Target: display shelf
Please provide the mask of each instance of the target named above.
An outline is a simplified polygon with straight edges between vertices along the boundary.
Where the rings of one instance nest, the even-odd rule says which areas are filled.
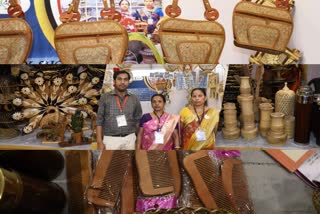
[[[76,150],[88,150],[92,149],[91,144],[68,147],[61,147],[56,143],[42,143],[41,139],[36,138],[37,133],[41,131],[42,130],[37,130],[32,133],[27,135],[21,135],[17,137],[10,139],[0,140],[0,148],[1,150],[8,149],[23,149],[48,150],[52,149],[57,150],[57,149],[66,150],[71,150],[69,149]],[[84,136],[89,136],[89,131],[84,131]],[[66,137],[70,137],[67,135],[66,133]]]
[[[320,146],[317,145],[315,137],[311,134],[310,138],[310,142],[308,145],[304,145],[295,143],[293,139],[289,139],[283,146],[275,146],[268,144],[265,138],[264,138],[259,134],[257,138],[253,140],[248,141],[241,137],[235,140],[230,140],[224,139],[221,131],[219,131],[216,136],[215,150],[216,149],[228,149],[253,150],[274,149],[296,149],[303,150],[316,149],[320,149]]]

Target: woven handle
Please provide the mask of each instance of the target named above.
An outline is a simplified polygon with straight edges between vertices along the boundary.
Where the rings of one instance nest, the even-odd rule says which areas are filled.
[[[79,11],[79,0],[72,0],[72,2],[69,7],[67,11],[61,14],[60,19],[62,23],[75,22],[76,22],[80,21],[81,15]],[[114,0],[110,0],[110,3],[111,7],[108,6],[107,0],[103,0],[103,2],[104,8],[100,11],[100,15],[102,19],[107,20],[111,20],[120,21],[122,16],[121,17],[121,13],[116,10]]]
[[[204,16],[205,16],[207,20],[214,21],[217,19],[218,19],[219,15],[219,13],[216,9],[211,7],[209,0],[203,0],[203,1],[205,8],[206,12],[205,10]]]
[[[172,5],[168,5],[165,10],[166,14],[170,17],[173,18],[178,17],[181,13],[181,9],[178,5],[178,0],[173,0]]]
[[[211,7],[209,0],[203,0],[203,3],[205,7],[205,11],[204,15],[206,19],[210,21],[214,21],[218,19],[219,15],[219,13],[216,9]],[[165,10],[166,13],[169,17],[173,18],[178,17],[181,13],[181,9],[178,5],[178,0],[173,0],[172,5],[168,5]]]
[[[78,9],[79,7],[79,0],[72,0],[72,2],[69,7],[67,11],[62,13],[60,16],[60,21],[63,23],[73,22],[77,22],[80,21],[81,15]]]
[[[9,0],[9,4],[10,4],[7,10],[9,16],[15,18],[25,18],[25,14],[22,9],[19,3],[18,4],[18,0]]]
[[[110,0],[110,3],[111,7],[108,6],[107,0],[103,0],[103,2],[104,8],[100,11],[100,15],[102,19],[109,20],[111,20],[120,21],[122,16],[120,12],[115,9],[115,5],[114,0]]]

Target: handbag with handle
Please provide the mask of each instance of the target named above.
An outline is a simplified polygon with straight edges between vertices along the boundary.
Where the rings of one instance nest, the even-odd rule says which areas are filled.
[[[181,19],[177,18],[181,13],[181,9],[178,5],[178,0],[173,0],[172,5],[167,6],[165,12],[170,18],[164,20],[160,23],[159,34],[161,45],[166,62],[177,64],[217,64],[225,43],[225,32],[222,25],[215,21],[219,16],[218,11],[210,6],[209,0],[203,0],[206,9],[204,14],[207,20],[207,21]]]
[[[81,16],[78,10],[79,0],[74,0],[67,11],[61,15],[60,19],[63,24],[57,27],[55,31],[55,38],[54,40],[57,53],[60,61],[65,64],[97,64],[118,63],[122,63],[128,47],[128,37],[127,30],[118,22],[121,18],[121,13],[115,10],[114,0],[110,0],[111,4],[111,7],[109,7],[106,0],[103,0],[104,6],[100,13],[102,21],[86,22],[79,22]]]
[[[289,4],[287,0],[276,0],[274,6],[274,7],[255,3],[248,1],[240,1],[235,7],[233,13],[233,24],[234,44],[239,47],[260,51],[272,54],[280,54],[285,52],[293,30],[293,19],[289,9]]]
[[[33,36],[31,28],[27,22],[23,19],[25,15],[22,9],[17,0],[9,0],[10,5],[8,8],[8,13],[11,18],[0,19],[0,64],[21,64],[25,62],[30,52],[32,44]]]

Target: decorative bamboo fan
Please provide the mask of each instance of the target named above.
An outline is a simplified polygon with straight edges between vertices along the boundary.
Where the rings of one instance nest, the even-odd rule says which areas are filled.
[[[70,122],[72,116],[77,110],[81,110],[84,118],[90,117],[94,122],[96,115],[92,106],[98,104],[97,96],[99,96],[103,78],[104,70],[95,69],[90,67],[78,66],[63,66],[59,66],[43,67],[40,66],[38,70],[34,71],[21,71],[19,77],[23,85],[19,91],[16,91],[17,97],[12,102],[15,106],[20,108],[21,110],[14,113],[11,117],[15,120],[19,120],[28,119],[28,124],[22,129],[25,134],[31,133],[35,128],[51,128],[59,124],[64,116],[66,116]]]

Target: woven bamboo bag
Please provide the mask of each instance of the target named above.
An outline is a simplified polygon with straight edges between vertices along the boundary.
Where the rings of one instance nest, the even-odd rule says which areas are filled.
[[[23,19],[25,15],[21,7],[16,0],[10,0],[10,5],[8,8],[8,13],[11,18],[0,19],[0,64],[21,64],[25,62],[30,52],[32,44],[33,36],[31,28],[27,22]]]
[[[63,24],[57,27],[55,31],[55,39],[54,39],[56,50],[60,60],[64,64],[99,64],[118,63],[122,63],[128,47],[128,35],[126,30],[119,22],[122,14],[115,10],[114,0],[110,0],[111,4],[111,7],[109,7],[106,0],[103,0],[104,6],[100,13],[102,21],[86,22],[79,22],[81,16],[78,10],[79,0],[74,0],[67,11],[61,15],[60,19]]]
[[[250,1],[240,1],[235,7],[233,13],[233,24],[234,44],[239,47],[260,51],[273,54],[280,54],[285,52],[293,30],[293,19],[289,9],[289,4],[286,8],[283,0],[276,0],[275,7],[267,6],[251,2]]]
[[[210,6],[209,0],[203,0],[206,9],[205,16],[208,21],[190,20],[175,18],[181,14],[181,10],[178,4],[178,0],[173,0],[172,5],[167,6],[165,11],[168,16],[172,17],[165,20],[160,23],[159,34],[161,45],[166,62],[178,64],[217,64],[225,43],[225,32],[222,25],[215,21],[219,16],[218,11]]]

